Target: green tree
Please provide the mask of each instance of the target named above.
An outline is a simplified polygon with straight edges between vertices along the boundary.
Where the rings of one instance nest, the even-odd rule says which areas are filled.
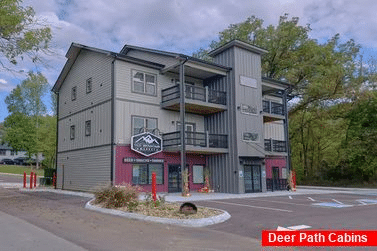
[[[262,71],[265,76],[276,79],[286,81],[293,85],[292,96],[297,97],[298,102],[290,111],[291,114],[301,110],[306,109],[311,106],[317,106],[325,101],[334,100],[343,97],[346,89],[351,87],[357,89],[361,83],[356,81],[354,75],[357,64],[355,60],[358,54],[360,47],[352,39],[342,44],[339,42],[341,37],[337,34],[324,44],[320,44],[315,40],[310,38],[309,34],[311,30],[309,25],[305,26],[298,25],[299,18],[295,17],[291,18],[287,14],[279,18],[279,23],[276,27],[272,25],[263,28],[263,20],[253,17],[248,18],[245,22],[230,25],[230,27],[219,33],[219,39],[211,43],[208,49],[200,49],[193,55],[204,59],[208,59],[208,51],[216,48],[232,40],[237,39],[265,49],[269,52],[262,57]]]
[[[55,139],[46,131],[46,127],[50,130],[55,130],[52,124],[55,121],[42,116],[46,113],[46,106],[42,100],[43,96],[48,92],[48,84],[46,78],[40,73],[35,74],[30,72],[27,78],[8,95],[5,100],[10,115],[6,118],[4,123],[5,131],[5,136],[3,140],[6,142],[16,150],[26,150],[29,156],[36,155],[37,159],[37,169],[39,164],[38,153],[43,153],[48,156],[55,150],[50,150],[51,145],[55,145]],[[57,136],[53,134],[55,138]]]
[[[11,64],[16,65],[20,59],[22,60],[26,57],[33,61],[32,62],[37,63],[41,61],[38,53],[42,51],[46,52],[48,48],[51,37],[51,29],[45,24],[35,18],[35,13],[32,7],[22,7],[22,0],[0,0],[0,52]],[[11,70],[10,69],[1,57],[0,59],[0,63],[3,69]]]
[[[345,140],[343,141],[342,150],[342,159],[346,169],[344,174],[352,175],[353,178],[364,181],[368,181],[373,178],[377,182],[377,149],[376,145],[377,139],[377,92],[368,92],[369,96],[356,102],[353,108],[348,113],[346,117],[349,121]]]

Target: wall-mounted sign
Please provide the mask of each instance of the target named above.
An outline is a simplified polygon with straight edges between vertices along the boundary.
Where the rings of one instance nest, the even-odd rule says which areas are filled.
[[[140,134],[136,135],[131,138],[131,149],[145,156],[149,156],[157,153],[162,151],[162,139],[148,132],[147,132]]]
[[[239,177],[241,177],[241,179],[244,175],[243,176],[243,171],[241,170],[239,170]]]
[[[249,77],[244,76],[240,76],[240,84],[244,86],[255,88],[257,88],[258,85],[257,80]]]
[[[281,171],[281,177],[279,178],[283,179],[287,179],[287,168],[282,168]]]
[[[164,159],[141,159],[129,157],[127,157],[122,160],[126,163],[164,163]]]

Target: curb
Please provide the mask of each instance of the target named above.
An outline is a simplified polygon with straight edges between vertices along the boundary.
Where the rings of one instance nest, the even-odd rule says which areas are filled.
[[[135,213],[125,212],[113,209],[109,209],[103,208],[96,206],[92,203],[95,200],[93,199],[86,203],[85,208],[90,210],[97,211],[102,213],[115,215],[133,219],[159,223],[176,225],[188,227],[203,227],[215,224],[221,223],[229,219],[231,216],[229,213],[223,210],[215,209],[224,212],[219,215],[206,218],[198,219],[172,219],[156,217],[152,216],[148,216]]]

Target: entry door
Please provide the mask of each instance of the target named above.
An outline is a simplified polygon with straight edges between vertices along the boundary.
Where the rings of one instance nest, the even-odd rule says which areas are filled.
[[[258,165],[244,165],[244,177],[245,193],[260,192],[262,191],[261,182],[261,167]]]
[[[273,167],[272,172],[273,170],[272,175],[272,181],[273,191],[275,190],[279,190],[279,167]]]
[[[182,191],[181,174],[181,169],[180,165],[169,165],[168,168],[168,192],[171,193],[180,192]]]
[[[196,145],[194,144],[195,142],[194,136],[195,128],[195,123],[185,123],[186,140],[186,144],[189,145]],[[177,122],[177,131],[180,131],[181,125],[180,127],[180,122]]]

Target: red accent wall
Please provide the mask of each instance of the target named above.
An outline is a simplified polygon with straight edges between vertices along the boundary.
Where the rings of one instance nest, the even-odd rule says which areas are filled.
[[[123,183],[132,183],[132,167],[133,163],[124,163],[123,159],[127,157],[133,158],[144,159],[164,159],[164,184],[157,185],[157,192],[168,192],[168,164],[180,164],[180,154],[178,153],[161,152],[151,156],[147,157],[131,150],[130,144],[126,146],[116,146],[115,171],[115,185],[120,185]],[[189,166],[189,173],[192,173],[192,165],[206,165],[206,159],[204,155],[198,154],[186,154],[186,162]],[[189,177],[189,183],[190,191],[197,191],[198,189],[203,187],[203,184],[192,184],[192,174]],[[151,192],[151,185],[141,185],[145,192]]]
[[[272,167],[279,167],[279,175],[281,175],[282,170],[280,170],[284,167],[286,167],[286,158],[284,157],[266,157],[265,160],[266,174],[266,178],[272,178]]]

